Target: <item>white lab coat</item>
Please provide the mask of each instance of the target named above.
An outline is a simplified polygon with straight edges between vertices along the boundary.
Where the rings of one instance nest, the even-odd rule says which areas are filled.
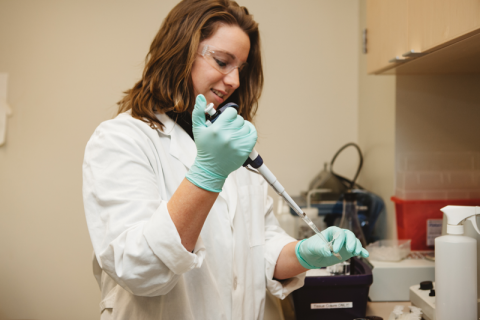
[[[196,155],[195,143],[182,128],[164,114],[156,115],[165,126],[163,131],[151,129],[145,122],[132,118],[129,113],[124,113],[111,120],[103,122],[96,130],[87,144],[83,167],[83,195],[87,223],[94,250],[94,272],[102,292],[102,300],[100,304],[101,319],[132,320],[174,319],[178,320],[255,319],[263,319],[266,287],[274,296],[282,299],[304,284],[304,274],[282,281],[273,280],[273,274],[278,256],[283,247],[294,240],[281,229],[273,213],[272,199],[267,196],[267,184],[262,177],[242,167],[230,175],[206,220],[193,252],[188,252],[184,247],[168,212],[167,203],[184,178]]]

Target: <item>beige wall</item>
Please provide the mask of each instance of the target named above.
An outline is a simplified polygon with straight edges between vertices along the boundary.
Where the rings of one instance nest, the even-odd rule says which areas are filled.
[[[265,1],[251,0],[245,2],[260,22],[265,58],[266,84],[256,122],[259,133],[259,142],[256,147],[272,171],[291,194],[298,194],[303,190],[307,190],[310,181],[323,167],[323,162],[330,161],[336,151],[344,144],[352,141],[356,142],[358,133],[358,57],[357,53],[358,33],[358,3],[354,1],[333,1],[303,0],[299,2],[293,1]],[[352,178],[355,171],[356,159],[349,159],[356,154],[348,150],[337,160],[336,170]]]
[[[480,84],[480,75],[444,75],[440,76],[397,76],[396,93],[396,156],[408,152],[444,152],[455,153],[480,151],[480,96],[479,92]]]
[[[362,186],[382,197],[386,206],[386,214],[377,223],[376,234],[383,238],[396,238],[395,208],[390,198],[394,193],[394,162],[395,140],[395,87],[396,81],[395,76],[387,76],[367,75],[367,61],[365,54],[360,53],[359,66],[359,138],[359,144],[364,153],[364,166],[358,181]],[[366,28],[366,0],[360,0],[360,32]]]
[[[85,145],[96,126],[113,115],[122,91],[128,89],[141,75],[144,56],[163,18],[177,1],[120,1],[0,0],[0,72],[7,72],[10,76],[8,95],[14,114],[9,123],[7,142],[0,150],[0,318],[25,319],[98,319],[99,290],[91,273],[90,261],[92,250],[85,222],[81,194],[81,165]],[[344,143],[358,140],[358,3],[354,1],[304,0],[299,1],[281,0],[238,0],[250,9],[260,23],[264,47],[266,85],[256,123],[260,136],[259,150],[273,171],[291,194],[297,194],[306,188],[310,180]],[[347,155],[339,159],[337,171],[348,176],[353,174],[355,165]]]

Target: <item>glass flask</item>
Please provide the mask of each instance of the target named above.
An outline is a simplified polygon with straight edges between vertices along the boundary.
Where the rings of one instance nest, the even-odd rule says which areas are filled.
[[[356,193],[350,192],[344,193],[343,208],[343,212],[341,221],[339,227],[343,229],[347,229],[353,232],[355,236],[359,239],[363,247],[366,247],[366,241],[358,219],[357,210]],[[338,275],[350,275],[350,259],[340,263],[326,268],[331,274]]]
[[[358,219],[357,210],[357,205],[356,198],[357,194],[352,192],[348,192],[344,194],[343,207],[343,213],[341,221],[339,227],[343,229],[347,229],[353,232],[355,236],[359,239],[363,247],[366,247],[366,242],[364,234]]]

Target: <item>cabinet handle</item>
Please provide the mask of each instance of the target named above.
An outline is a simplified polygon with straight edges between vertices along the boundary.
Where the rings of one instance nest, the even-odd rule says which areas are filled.
[[[425,55],[425,53],[420,52],[413,50],[411,50],[407,52],[402,55],[403,57],[408,58],[414,58],[419,57]]]
[[[363,53],[366,54],[368,53],[367,44],[368,43],[367,40],[367,32],[368,32],[366,28],[363,31],[363,43],[362,50],[363,48]]]
[[[403,57],[396,56],[396,57],[388,61],[390,63],[397,63],[404,62],[406,59]]]

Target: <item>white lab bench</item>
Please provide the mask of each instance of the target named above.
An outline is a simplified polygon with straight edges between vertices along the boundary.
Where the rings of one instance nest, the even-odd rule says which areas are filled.
[[[424,281],[435,281],[435,262],[424,259],[405,259],[397,262],[381,261],[369,261],[373,267],[372,271],[373,281],[369,291],[369,296],[372,302],[406,301],[410,301],[409,293],[410,287]]]

